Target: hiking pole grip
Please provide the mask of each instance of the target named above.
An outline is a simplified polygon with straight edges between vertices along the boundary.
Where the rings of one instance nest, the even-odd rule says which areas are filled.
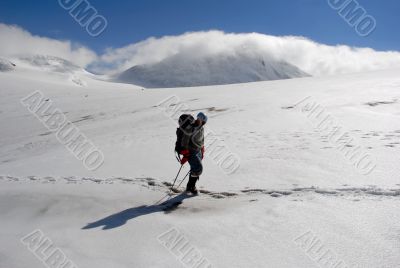
[[[175,152],[175,156],[178,162],[181,163],[181,159],[178,152],[177,151],[173,151]]]

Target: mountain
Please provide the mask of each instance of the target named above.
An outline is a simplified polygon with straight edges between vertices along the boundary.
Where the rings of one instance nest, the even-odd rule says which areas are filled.
[[[72,84],[76,86],[85,87],[88,79],[102,79],[101,77],[90,73],[83,68],[65,59],[49,55],[31,55],[29,56],[16,56],[12,58],[12,62],[4,59],[0,59],[0,71],[10,71],[15,69],[19,76],[33,77],[48,82],[52,81],[56,83],[65,83]],[[18,69],[14,68],[18,65]]]
[[[41,70],[45,71],[63,73],[73,73],[79,71],[83,71],[83,68],[80,67],[65,59],[53,56],[47,55],[35,55],[33,56],[26,56],[20,57],[16,60],[19,61],[27,67]]]
[[[222,54],[202,56],[184,56],[179,54],[167,58],[157,63],[149,64],[137,65],[125,71],[114,76],[114,81],[118,82],[129,83],[149,88],[188,87],[242,83],[273,80],[278,80],[310,76],[295,66],[283,61],[279,61],[272,59],[268,59],[259,54],[247,53],[243,53],[236,54]]]
[[[11,71],[15,69],[16,65],[10,61],[2,58],[0,58],[0,72],[4,72]]]

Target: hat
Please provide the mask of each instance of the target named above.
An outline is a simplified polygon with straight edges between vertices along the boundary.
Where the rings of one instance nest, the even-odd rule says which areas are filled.
[[[199,114],[198,112],[197,119],[198,119],[206,123],[208,119],[208,118],[204,113],[200,112]]]

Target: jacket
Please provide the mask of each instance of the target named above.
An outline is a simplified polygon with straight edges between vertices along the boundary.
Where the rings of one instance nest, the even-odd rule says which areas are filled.
[[[189,128],[185,129],[186,130],[183,136],[182,141],[182,147],[189,150],[194,151],[200,151],[201,149],[204,145],[204,127],[202,126],[191,125]]]

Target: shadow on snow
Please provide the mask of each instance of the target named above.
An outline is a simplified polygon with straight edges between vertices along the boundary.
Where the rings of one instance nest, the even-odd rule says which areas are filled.
[[[192,195],[181,194],[160,204],[147,206],[147,205],[141,206],[124,210],[115,214],[111,215],[92,223],[87,224],[86,226],[81,229],[85,229],[83,230],[95,228],[103,226],[103,230],[113,229],[121,226],[125,224],[130,220],[138,217],[146,215],[163,211],[165,214],[169,213],[177,208],[185,199],[193,197]]]

